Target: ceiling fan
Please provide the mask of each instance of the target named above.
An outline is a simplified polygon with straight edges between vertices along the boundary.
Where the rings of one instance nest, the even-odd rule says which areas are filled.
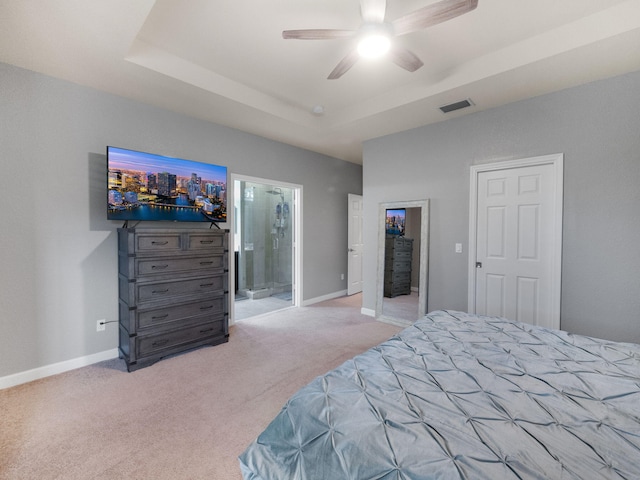
[[[409,72],[413,72],[423,66],[423,62],[412,52],[402,47],[392,44],[392,38],[420,30],[449,20],[466,13],[476,8],[479,0],[442,0],[424,7],[390,22],[385,21],[386,0],[360,0],[362,22],[358,30],[320,29],[286,30],[281,33],[284,39],[320,40],[354,38],[358,40],[358,46],[341,60],[328,77],[328,79],[338,79],[350,69],[361,56],[368,57],[380,56],[389,52],[392,61]]]

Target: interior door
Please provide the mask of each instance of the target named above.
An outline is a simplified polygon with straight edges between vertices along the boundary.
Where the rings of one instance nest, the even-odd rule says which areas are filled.
[[[480,172],[477,176],[477,185],[475,273],[475,313],[503,317],[523,322],[553,328],[559,328],[559,294],[559,281],[556,277],[555,267],[559,262],[558,225],[556,217],[559,201],[561,210],[561,197],[557,191],[556,166],[551,163]]]
[[[363,216],[362,212],[363,208],[363,199],[362,195],[348,194],[348,216],[349,220],[348,231],[348,251],[347,294],[352,295],[362,291],[362,254],[363,246],[362,223]]]

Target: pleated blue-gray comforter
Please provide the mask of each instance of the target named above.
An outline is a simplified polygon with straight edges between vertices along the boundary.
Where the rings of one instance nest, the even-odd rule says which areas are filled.
[[[260,436],[239,457],[244,480],[301,480],[538,479],[640,479],[640,345],[610,342],[491,317],[482,317],[459,312],[439,311],[426,316],[387,341],[363,353],[299,390]]]

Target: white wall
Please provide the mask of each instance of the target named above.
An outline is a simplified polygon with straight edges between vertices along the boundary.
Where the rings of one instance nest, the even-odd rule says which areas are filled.
[[[201,121],[0,63],[0,159],[2,170],[0,194],[1,203],[0,296],[0,378],[10,375],[115,349],[117,345],[117,324],[109,324],[105,333],[96,333],[96,319],[117,320],[117,257],[116,230],[120,223],[106,221],[106,144],[228,166],[230,172],[304,185],[303,261],[304,301],[346,290],[346,281],[339,278],[346,271],[347,257],[347,193],[362,194],[362,167],[356,165],[217,125]]]
[[[431,198],[430,235],[429,310],[444,308],[467,310],[467,285],[469,209],[469,171],[471,165],[564,152],[565,164],[561,328],[572,332],[616,340],[640,342],[640,71],[462,117],[441,123],[365,142],[363,175],[365,259],[377,259],[377,204]],[[375,261],[364,261],[363,308],[375,308]],[[455,242],[464,244],[464,254],[454,254]]]

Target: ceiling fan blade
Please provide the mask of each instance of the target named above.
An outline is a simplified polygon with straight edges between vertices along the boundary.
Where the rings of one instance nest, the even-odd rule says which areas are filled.
[[[329,75],[327,78],[331,80],[340,78],[344,74],[355,64],[359,57],[357,50],[352,50],[348,55],[343,58]]]
[[[390,59],[396,64],[409,72],[413,72],[417,70],[423,66],[423,62],[412,52],[408,50],[401,47],[393,47],[390,52]]]
[[[478,0],[440,0],[442,1],[424,7],[402,17],[392,22],[393,27],[396,35],[402,35],[426,28],[449,20],[473,10],[477,7]]]
[[[355,36],[356,32],[351,30],[325,29],[306,29],[302,30],[286,30],[282,32],[282,37],[285,39],[319,40],[331,39],[348,38]]]
[[[386,0],[360,0],[361,12],[362,18],[365,23],[383,23],[384,21],[386,10]]]

